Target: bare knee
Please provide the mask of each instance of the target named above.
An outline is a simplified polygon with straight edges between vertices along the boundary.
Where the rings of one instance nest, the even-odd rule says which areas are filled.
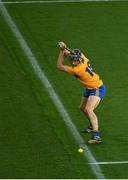
[[[88,107],[90,106],[85,106],[84,111],[84,112],[88,115],[93,112],[92,108]]]
[[[89,106],[84,106],[80,105],[79,107],[81,111],[88,115],[89,114],[91,110]]]

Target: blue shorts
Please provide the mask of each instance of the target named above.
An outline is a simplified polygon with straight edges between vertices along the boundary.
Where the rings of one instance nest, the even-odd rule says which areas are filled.
[[[97,96],[101,98],[101,100],[104,96],[106,92],[106,88],[104,84],[98,88],[92,89],[86,89],[88,88],[84,89],[83,96],[86,97],[93,96]]]

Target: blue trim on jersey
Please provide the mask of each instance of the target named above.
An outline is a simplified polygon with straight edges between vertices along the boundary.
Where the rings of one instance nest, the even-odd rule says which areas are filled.
[[[101,100],[104,96],[106,92],[106,88],[104,84],[98,88],[93,89],[89,89],[85,88],[83,94],[84,97],[95,96],[97,96],[101,98]]]

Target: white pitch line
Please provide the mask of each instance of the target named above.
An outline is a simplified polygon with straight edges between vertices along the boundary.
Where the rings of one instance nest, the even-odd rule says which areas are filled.
[[[117,164],[128,164],[128,161],[115,161],[111,162],[107,161],[109,162],[103,162],[89,163],[90,164],[95,164],[104,165]]]
[[[81,136],[76,128],[76,127],[72,121],[71,117],[70,116],[62,103],[59,98],[57,94],[53,88],[50,82],[45,75],[43,71],[40,67],[38,63],[36,58],[32,52],[24,38],[18,29],[16,25],[12,19],[5,6],[1,3],[0,5],[0,12],[4,19],[7,24],[15,37],[19,43],[22,49],[28,60],[32,66],[36,74],[41,81],[43,85],[47,90],[49,94],[49,95],[53,101],[53,102],[61,116],[76,141],[78,145],[78,146],[82,147],[85,151],[86,152],[82,154],[85,156],[89,163],[93,163],[95,164],[90,164],[90,168],[91,167],[93,172],[98,179],[105,179],[105,177],[99,165],[95,163],[98,163],[85,143],[84,139]],[[1,2],[3,1],[0,0],[0,1]]]
[[[43,1],[45,0],[40,1],[36,0],[38,1],[8,1],[0,2],[1,5],[1,3],[4,4],[45,4],[60,3],[75,3],[90,2],[127,2],[127,0],[57,0],[59,1],[55,0],[51,1],[47,0],[49,1]]]

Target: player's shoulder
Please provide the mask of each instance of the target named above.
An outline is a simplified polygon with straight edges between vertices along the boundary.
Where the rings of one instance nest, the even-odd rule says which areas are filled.
[[[81,54],[81,61],[82,63],[86,63],[90,60],[82,53]]]
[[[72,75],[75,74],[75,71],[73,67],[71,66],[66,66],[66,72]]]

